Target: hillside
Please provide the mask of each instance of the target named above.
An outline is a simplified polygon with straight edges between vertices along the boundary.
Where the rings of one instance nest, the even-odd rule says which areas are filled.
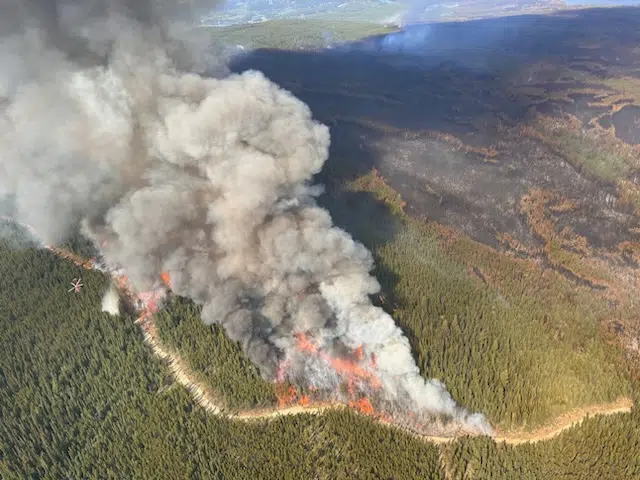
[[[214,40],[231,45],[241,45],[244,49],[261,48],[271,48],[287,50],[293,50],[307,48],[323,48],[337,42],[353,41],[374,35],[388,33],[395,30],[379,24],[357,21],[311,19],[309,20],[275,20],[263,23],[237,25],[224,27],[204,27]]]
[[[363,478],[439,478],[437,448],[397,431],[377,427],[372,421],[344,410],[322,416],[306,415],[254,423],[237,423],[222,417],[208,416],[170,376],[168,370],[143,342],[141,331],[131,317],[116,318],[100,312],[100,299],[108,280],[97,272],[84,272],[85,289],[77,296],[66,292],[69,279],[77,275],[77,267],[44,250],[8,250],[6,241],[0,240],[0,429],[0,475],[3,479],[116,478],[223,478],[227,479],[262,478],[351,478],[354,471]]]
[[[384,297],[377,300],[391,313],[408,335],[424,375],[441,379],[447,384],[455,398],[463,404],[486,413],[492,422],[505,428],[534,428],[573,408],[594,403],[609,402],[630,392],[629,379],[622,350],[610,341],[611,335],[601,335],[601,322],[609,310],[608,302],[593,295],[589,287],[574,285],[562,275],[528,261],[511,257],[435,225],[415,221],[401,213],[389,213],[389,206],[402,210],[395,195],[378,176],[370,175],[355,182],[339,196],[325,198],[336,221],[366,243],[376,253],[378,278],[383,285]],[[206,327],[200,323],[197,309],[181,300],[159,315],[157,322],[161,338],[180,352],[207,384],[220,395],[224,404],[241,408],[268,405],[268,397],[275,398],[260,387],[259,377],[245,366],[231,355],[211,356],[212,351],[239,352],[238,348],[227,344],[218,327]],[[257,381],[250,393],[234,385],[233,377],[246,379],[245,386]]]
[[[639,478],[640,420],[638,405],[640,381],[640,54],[640,8],[614,8],[417,26],[392,33],[366,23],[336,22],[334,34],[346,43],[323,51],[327,38],[325,21],[290,21],[215,30],[218,39],[258,49],[236,58],[233,70],[259,69],[307,103],[317,119],[331,126],[331,157],[316,180],[327,187],[319,202],[330,211],[333,221],[373,251],[382,292],[372,300],[389,313],[407,336],[422,376],[442,380],[456,401],[471,410],[484,412],[496,431],[495,438],[456,435],[451,439],[430,439],[387,425],[384,416],[321,403],[309,385],[269,384],[222,327],[202,324],[200,306],[174,295],[146,328],[154,328],[155,354],[133,316],[110,317],[99,309],[109,279],[42,249],[11,222],[0,220],[0,473],[2,478],[511,478]],[[87,242],[75,236],[64,245],[86,259],[95,252]],[[70,281],[82,274],[86,287],[79,295],[66,293]]]
[[[512,447],[485,439],[466,439],[435,445],[343,409],[324,411],[322,415],[266,416],[249,423],[207,414],[169,374],[170,370],[152,355],[132,317],[114,318],[97,311],[100,295],[106,287],[106,279],[97,272],[84,272],[86,287],[80,296],[65,293],[67,277],[76,273],[76,266],[46,250],[17,249],[4,240],[0,246],[0,318],[2,322],[0,369],[0,409],[4,419],[0,426],[0,473],[3,478],[146,478],[194,476],[198,478],[317,478],[510,478],[515,471],[521,477],[588,478],[596,471],[604,478],[635,478],[640,470],[635,452],[640,446],[638,412],[588,419],[548,441]],[[242,363],[244,358],[238,350],[229,355]]]
[[[640,156],[638,141],[640,52],[637,25],[640,9],[625,7],[415,26],[403,31],[347,44],[329,51],[299,52],[262,49],[240,58],[233,67],[238,71],[255,67],[305,101],[318,119],[332,126],[331,157],[319,180],[329,185],[325,199],[336,221],[377,252],[385,295],[395,295],[394,317],[413,331],[414,347],[426,372],[445,376],[447,360],[425,352],[437,346],[432,329],[444,323],[425,320],[451,316],[468,339],[488,339],[488,346],[474,353],[490,364],[493,346],[507,365],[551,357],[548,349],[569,348],[581,359],[584,351],[617,342],[625,351],[624,355],[637,359],[640,330],[637,275],[640,262]],[[497,377],[463,381],[479,391],[501,379],[507,390],[519,381],[506,368]],[[406,220],[400,224],[369,198],[372,190]],[[478,292],[492,291],[487,300],[464,302],[473,291],[459,285],[466,282]],[[556,391],[553,409],[561,409],[577,402]],[[528,342],[506,355],[517,329]],[[471,357],[474,344],[458,337],[468,352],[449,366]],[[486,318],[503,318],[503,326],[495,331]],[[587,377],[567,383],[577,392]],[[551,369],[532,367],[531,379]],[[553,364],[553,369],[568,368],[573,378],[580,369]],[[544,332],[551,342],[539,350],[529,342],[546,343]],[[546,379],[562,378],[558,370]],[[419,247],[420,255],[405,253]],[[483,302],[496,305],[483,311]],[[626,367],[615,367],[620,376]]]
[[[636,148],[623,140],[624,128],[606,120],[620,112],[633,112],[635,82],[630,75],[639,67],[631,25],[638,14],[636,9],[583,10],[549,17],[517,17],[432,26],[422,37],[412,30],[348,44],[331,51],[258,50],[238,60],[235,69],[258,68],[307,102],[316,116],[332,128],[332,155],[319,179],[329,187],[322,201],[337,222],[374,252],[383,295],[378,301],[407,332],[423,375],[443,380],[459,403],[486,413],[494,424],[507,429],[534,429],[573,409],[595,403],[610,402],[630,392],[628,359],[638,355],[637,277],[640,228],[637,199],[640,162]],[[186,355],[210,385],[220,384],[219,370],[208,364],[207,351],[225,347],[219,331],[196,325],[197,309],[185,314],[163,314],[158,323],[162,337]],[[237,407],[265,405],[276,400],[265,390],[257,397],[239,393],[243,389],[223,387],[221,397]],[[609,72],[597,80],[595,61]]]

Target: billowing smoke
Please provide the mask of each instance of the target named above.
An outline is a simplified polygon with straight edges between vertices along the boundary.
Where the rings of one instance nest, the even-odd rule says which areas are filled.
[[[2,32],[8,32],[0,45],[0,149],[0,189],[13,215],[35,227],[49,244],[61,240],[78,221],[112,267],[123,267],[135,288],[142,292],[159,286],[162,272],[169,272],[173,292],[203,304],[203,321],[222,324],[231,338],[238,341],[266,378],[274,379],[283,372],[323,391],[337,391],[357,365],[356,388],[373,392],[381,401],[403,410],[450,415],[485,432],[489,428],[481,415],[471,415],[455,403],[441,382],[421,378],[406,338],[387,313],[371,304],[369,297],[380,289],[377,281],[369,273],[373,266],[371,253],[332,223],[329,213],[315,204],[320,189],[309,183],[321,169],[328,155],[329,129],[313,121],[308,107],[257,72],[229,76],[206,44],[191,38],[173,21],[176,10],[156,1],[20,1],[2,3]],[[323,355],[311,355],[299,346],[302,337]],[[350,355],[359,352],[352,364],[329,361]]]
[[[119,293],[114,284],[111,284],[107,291],[105,293],[102,300],[102,311],[114,316],[118,316],[120,313],[120,297]]]

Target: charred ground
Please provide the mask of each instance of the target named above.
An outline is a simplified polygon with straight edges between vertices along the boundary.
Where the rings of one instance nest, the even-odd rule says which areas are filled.
[[[332,182],[376,167],[409,203],[409,207],[416,213],[455,227],[486,244],[497,245],[496,235],[508,234],[532,248],[543,244],[520,211],[520,200],[534,188],[549,190],[575,202],[575,209],[558,215],[558,221],[586,238],[591,245],[615,250],[622,241],[638,241],[640,197],[638,144],[638,107],[633,106],[640,93],[640,34],[635,27],[640,19],[638,8],[590,10],[546,16],[525,16],[413,27],[403,32],[374,38],[326,51],[258,50],[236,62],[235,69],[257,68],[304,100],[318,119],[332,126],[332,155],[326,171]]]
[[[638,356],[637,278],[640,250],[640,151],[636,142],[640,96],[639,8],[612,8],[410,27],[402,32],[367,39],[328,50],[257,50],[235,61],[234,70],[258,69],[307,103],[317,119],[332,126],[331,157],[319,179],[329,187],[325,202],[336,222],[374,250],[388,309],[408,333],[424,374],[444,378],[460,401],[488,412],[490,417],[505,424],[535,423],[591,398],[610,397],[616,389],[581,394],[568,401],[560,385],[579,390],[592,381],[579,372],[582,355],[614,362],[615,354],[603,347],[615,334],[633,359]],[[455,347],[447,352],[438,346],[442,319],[446,328],[460,328]],[[550,377],[546,387],[532,387],[536,370]],[[542,400],[520,402],[542,388],[549,392]],[[370,193],[395,213],[371,206]],[[551,375],[557,358],[567,360],[563,367]],[[399,217],[408,222],[410,233],[396,223]],[[525,361],[518,351],[534,352]],[[532,413],[546,403],[547,413]],[[486,337],[487,345],[471,345]],[[468,373],[453,375],[451,367]]]
[[[526,428],[546,422],[574,407],[637,393],[637,377],[627,374],[612,333],[624,338],[629,352],[639,347],[631,322],[637,319],[635,280],[638,260],[637,185],[637,151],[623,142],[619,123],[638,96],[632,65],[619,76],[605,76],[612,44],[634,56],[634,31],[635,9],[621,9],[537,19],[538,23],[555,22],[549,30],[519,27],[523,55],[512,57],[517,41],[508,40],[509,48],[468,48],[468,54],[446,52],[417,68],[416,55],[374,54],[368,46],[384,39],[359,44],[368,52],[256,52],[236,68],[258,67],[309,103],[315,115],[332,126],[333,152],[322,179],[330,185],[325,201],[335,220],[374,250],[384,294],[379,301],[408,333],[422,373],[444,379],[458,401],[486,412],[492,421],[506,428]],[[312,420],[278,420],[246,430],[202,416],[182,390],[170,387],[163,368],[155,366],[128,318],[114,322],[96,310],[104,283],[94,279],[92,297],[76,304],[64,295],[48,295],[75,274],[74,269],[55,270],[58,261],[45,252],[2,252],[3,310],[5,351],[3,401],[15,422],[4,422],[0,468],[8,478],[45,477],[44,464],[56,465],[56,472],[83,476],[99,467],[116,475],[154,475],[152,471],[197,475],[218,463],[223,476],[246,475],[248,463],[261,473],[271,464],[274,476],[290,473],[321,478],[351,478],[355,470],[365,478],[401,477],[496,478],[574,477],[633,478],[637,477],[638,413],[590,420],[548,443],[513,448],[484,439],[464,439],[450,446],[421,448],[380,434],[376,426],[340,416]],[[254,406],[273,401],[270,386],[263,384],[243,354],[219,329],[202,326],[190,305],[174,306],[157,321],[162,337],[182,351],[194,351],[189,363],[217,388],[226,400]],[[530,75],[534,60],[563,70],[570,64],[558,51],[559,39],[574,37],[586,47],[563,46],[574,54],[583,50],[593,64],[579,57],[562,77],[539,64]],[[87,455],[72,455],[86,439],[68,424],[106,434]],[[397,444],[408,460],[425,466],[420,473],[392,460],[405,458],[385,446]],[[100,378],[87,379],[84,364],[95,365]],[[24,388],[51,402],[28,402]],[[385,466],[354,466],[362,458],[369,465],[377,456]],[[352,450],[370,438],[375,451]],[[76,393],[87,385],[101,390],[92,396]],[[238,388],[249,372],[252,380],[246,389]],[[209,361],[209,355],[227,356],[229,361]],[[36,301],[46,294],[55,305]],[[15,375],[26,368],[34,375]],[[412,84],[420,95],[408,95]],[[212,446],[212,438],[226,439]],[[263,457],[255,458],[255,444]]]

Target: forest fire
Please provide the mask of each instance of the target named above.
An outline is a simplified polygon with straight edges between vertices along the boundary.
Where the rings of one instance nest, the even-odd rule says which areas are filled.
[[[294,334],[297,341],[297,347],[299,350],[315,354],[319,352],[319,350],[317,346],[311,342],[304,333],[298,332]]]
[[[358,400],[354,402],[354,401],[349,402],[349,406],[358,409],[362,413],[368,415],[373,415],[376,413],[372,404],[366,397],[363,397]]]
[[[161,277],[162,281],[167,288],[171,289],[171,282],[169,273],[167,271],[163,271],[161,274]]]
[[[375,360],[373,356],[367,364],[365,360],[364,346],[360,346],[345,358],[336,358],[321,349],[312,339],[302,332],[297,332],[294,334],[296,341],[296,347],[298,351],[320,359],[329,365],[343,381],[343,385],[348,393],[347,405],[365,414],[386,418],[384,414],[377,412],[372,403],[367,397],[363,396],[364,392],[373,392],[381,388],[381,380],[371,371],[375,366]],[[293,385],[287,386],[286,377],[290,363],[285,359],[279,366],[277,376],[278,387],[277,392],[278,402],[281,408],[294,404],[306,406],[313,402],[312,397],[318,390],[312,387],[310,394],[299,394]],[[332,395],[332,400],[339,395]]]
[[[357,384],[366,384],[375,390],[381,387],[381,381],[369,370],[360,365],[364,358],[364,351],[362,346],[358,347],[352,354],[353,358],[334,358],[325,352],[321,351],[319,347],[312,342],[303,332],[296,332],[295,335],[298,350],[313,354],[318,356],[328,363],[341,377],[345,378],[350,390]],[[375,362],[370,362],[368,367],[375,367]]]
[[[276,394],[278,401],[278,408],[283,409],[295,405],[303,407],[309,407],[314,404],[322,404],[322,401],[313,401],[311,394],[313,391],[309,394],[299,393],[295,386],[281,383],[276,386]],[[374,416],[382,420],[390,421],[390,416],[376,411],[369,399],[365,397],[351,400],[346,404],[350,407],[365,415]]]
[[[295,332],[297,350],[320,358],[329,364],[337,374],[345,380],[344,384],[349,394],[348,406],[357,410],[366,415],[372,415],[383,419],[387,416],[377,412],[369,399],[363,396],[358,399],[358,389],[376,390],[381,387],[381,382],[374,374],[361,364],[365,359],[364,347],[360,346],[355,349],[349,358],[334,358],[319,347],[304,332]],[[166,294],[166,289],[171,289],[171,281],[169,272],[163,270],[160,275],[160,279],[164,287],[144,292],[134,293],[131,282],[121,269],[110,270],[111,278],[116,286],[132,303],[139,313],[137,320],[144,328],[148,328],[147,323],[160,308],[162,300]],[[306,407],[314,403],[322,403],[322,400],[314,401],[313,397],[318,391],[315,387],[310,387],[307,393],[299,393],[295,386],[289,384],[285,381],[286,371],[289,365],[285,359],[279,367],[276,378],[277,385],[276,392],[279,408],[295,405]],[[65,258],[84,268],[91,269],[96,262],[96,258],[86,260],[62,248],[49,246],[45,244],[44,248],[48,249],[60,257]],[[10,217],[0,217],[0,220],[18,223],[35,237],[39,238],[38,232],[31,226],[19,223]],[[375,368],[375,357],[371,356],[368,367]]]
[[[279,384],[276,389],[276,393],[278,400],[279,407],[283,408],[295,402],[298,396],[296,388],[291,384],[287,389],[283,384]]]
[[[112,272],[111,276],[118,289],[123,293],[140,313],[140,315],[137,320],[142,321],[150,319],[153,314],[157,313],[161,306],[161,302],[167,291],[163,288],[159,288],[149,291],[136,293],[132,290],[131,283],[128,277],[122,273],[118,272]],[[168,273],[165,281],[165,271],[161,277],[165,285],[169,288],[167,284],[168,280]]]
[[[293,356],[285,356],[276,367],[276,393],[278,408],[283,409],[293,406],[310,408],[339,403],[383,422],[398,424],[417,432],[432,431],[436,428],[446,432],[454,428],[440,423],[437,416],[419,409],[399,408],[397,404],[384,397],[384,392],[377,393],[383,386],[381,379],[376,373],[376,357],[367,348],[366,344],[349,350],[343,345],[336,348],[327,347],[307,332],[293,332]],[[167,271],[159,272],[154,289],[137,293],[123,269],[102,267],[102,258],[86,260],[61,247],[52,247],[44,244],[43,248],[86,269],[96,269],[109,274],[120,293],[126,297],[138,314],[136,322],[146,331],[154,331],[153,316],[161,307],[171,285],[171,278]],[[299,375],[295,368],[302,364],[296,356],[305,357],[325,371],[333,372],[332,380],[321,379],[319,384],[314,384],[313,378]],[[23,225],[26,230],[37,236],[35,229]],[[0,217],[1,220],[16,222],[8,217]],[[306,386],[301,390],[290,383]]]

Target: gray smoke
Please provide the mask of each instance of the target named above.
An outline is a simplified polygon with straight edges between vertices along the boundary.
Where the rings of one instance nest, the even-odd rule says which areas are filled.
[[[323,356],[303,355],[296,347],[295,333],[303,332],[328,355],[341,355],[363,346],[362,367],[382,380],[377,396],[406,410],[450,415],[487,433],[490,429],[481,415],[471,415],[455,403],[441,382],[421,378],[407,341],[390,316],[372,305],[368,296],[379,291],[379,284],[369,273],[374,264],[370,252],[334,225],[328,213],[314,202],[320,190],[309,183],[321,169],[328,155],[329,129],[313,121],[308,107],[257,72],[228,76],[222,61],[205,41],[192,37],[180,23],[187,17],[167,2],[98,0],[87,2],[44,1],[3,2],[1,15],[4,37],[0,47],[0,148],[0,190],[14,215],[37,229],[49,244],[59,241],[81,220],[85,234],[97,244],[112,267],[124,267],[134,287],[142,292],[158,286],[162,271],[169,271],[173,291],[203,304],[203,321],[223,324],[229,336],[240,344],[265,377],[273,379],[283,363],[312,386],[336,390],[344,378]]]

